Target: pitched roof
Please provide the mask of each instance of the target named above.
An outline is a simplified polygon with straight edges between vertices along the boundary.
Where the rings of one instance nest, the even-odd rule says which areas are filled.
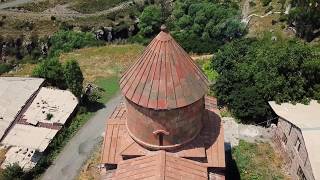
[[[173,179],[196,180],[208,180],[208,175],[207,168],[199,163],[194,161],[182,158],[176,157],[172,154],[164,151],[159,151],[158,153],[151,155],[132,159],[123,161],[121,161],[118,165],[114,179],[118,180],[125,179],[143,179],[162,180],[166,179],[167,180]]]
[[[193,61],[191,58],[175,40],[171,36],[168,32],[161,31],[152,41],[147,47],[136,63],[124,73],[120,81],[120,87],[124,96],[135,103],[144,107],[156,109],[172,109],[182,107],[193,103],[201,98],[206,94],[208,87],[208,80],[202,72]]]
[[[198,137],[191,142],[177,149],[170,151],[170,152],[175,154],[176,157],[198,159],[204,160],[202,164],[207,167],[221,168],[225,167],[224,135],[223,126],[221,122],[217,108],[216,99],[211,97],[205,97],[206,110],[202,121],[206,124]],[[118,164],[119,162],[127,157],[131,157],[148,156],[154,154],[155,151],[148,150],[136,143],[129,135],[127,131],[125,122],[127,114],[124,104],[121,103],[106,122],[106,132],[103,145],[101,163],[106,164]]]

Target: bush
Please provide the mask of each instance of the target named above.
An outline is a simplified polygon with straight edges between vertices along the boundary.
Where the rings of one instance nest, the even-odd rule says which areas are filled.
[[[54,20],[55,22],[56,18],[55,16],[51,16],[50,18],[53,22]]]
[[[280,14],[279,20],[280,22],[284,22],[288,20],[288,16],[284,14],[282,14],[281,16]]]
[[[13,164],[5,167],[7,168],[1,172],[0,179],[7,180],[19,180],[23,178],[24,173],[22,168],[16,163]]]
[[[252,7],[256,6],[256,3],[254,1],[250,1],[249,4],[250,7]]]
[[[13,66],[6,64],[0,64],[0,74],[2,74],[10,71],[13,67]]]
[[[263,6],[265,6],[269,5],[272,0],[263,0],[261,1]]]
[[[269,6],[265,9],[265,13],[267,13],[273,10],[273,6]]]
[[[51,48],[50,46],[49,56],[54,57],[58,56],[61,52],[68,52],[74,49],[77,49],[85,47],[101,45],[102,43],[101,41],[97,41],[92,33],[77,32],[71,31],[59,31],[53,35],[50,40]]]
[[[52,58],[54,59],[47,59],[43,61],[33,70],[32,75],[32,76],[37,77],[44,78],[52,85],[57,86],[61,88],[65,88],[65,80],[63,74],[63,67],[61,63],[59,62],[57,58]]]
[[[46,115],[46,118],[47,120],[51,120],[53,118],[53,114],[49,113]]]

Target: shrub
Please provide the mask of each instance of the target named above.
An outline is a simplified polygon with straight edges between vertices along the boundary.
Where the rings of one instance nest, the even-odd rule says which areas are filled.
[[[6,169],[1,172],[0,179],[7,180],[18,180],[22,179],[22,178],[24,174],[23,169],[16,163],[13,164],[8,166],[7,165]]]
[[[56,18],[55,16],[51,16],[50,18],[53,22],[54,20],[55,22]]]
[[[46,115],[46,118],[47,120],[51,120],[53,118],[53,114],[49,113]]]
[[[273,6],[269,6],[265,9],[265,13],[267,13],[273,10]]]
[[[272,0],[263,0],[261,1],[263,6],[265,6],[269,5]]]
[[[44,78],[52,85],[57,86],[61,88],[64,88],[65,86],[65,80],[63,74],[63,67],[61,63],[59,62],[57,58],[53,58],[51,59],[47,59],[43,61],[39,64],[37,66],[33,71],[32,74],[32,76],[37,77]]]
[[[53,57],[57,56],[62,52],[68,52],[74,49],[77,49],[85,47],[92,46],[101,45],[102,43],[101,41],[97,41],[92,33],[77,32],[71,31],[59,31],[53,35],[50,40],[51,48],[50,46],[49,56]]]
[[[249,4],[250,7],[252,7],[256,6],[256,3],[254,1],[250,1]]]
[[[13,67],[13,66],[6,64],[0,64],[0,74],[2,74],[10,71]]]

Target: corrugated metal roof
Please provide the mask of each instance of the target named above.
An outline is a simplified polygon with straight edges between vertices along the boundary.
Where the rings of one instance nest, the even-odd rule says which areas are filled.
[[[196,180],[208,180],[208,175],[207,168],[200,163],[194,161],[176,157],[172,154],[164,151],[160,151],[153,155],[146,156],[132,159],[123,161],[120,162],[117,169],[114,179],[118,180],[125,179],[142,179],[165,180],[173,179]]]
[[[136,63],[125,72],[120,81],[120,85],[122,92],[126,98],[144,107],[156,109],[172,109],[182,107],[193,103],[198,100],[206,94],[208,87],[208,81],[206,77],[193,61],[191,58],[175,40],[171,36],[168,32],[161,31],[152,41],[147,47]]]

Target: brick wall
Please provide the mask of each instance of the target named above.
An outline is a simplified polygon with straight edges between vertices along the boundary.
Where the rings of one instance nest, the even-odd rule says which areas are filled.
[[[157,110],[145,108],[134,103],[126,99],[127,114],[127,123],[128,129],[134,139],[141,143],[145,146],[158,149],[159,147],[159,136],[153,133],[160,130],[170,133],[168,135],[164,135],[163,140],[163,146],[177,146],[194,138],[200,131],[202,127],[202,117],[204,109],[204,97],[196,102],[190,105],[181,108],[169,110]]]
[[[298,170],[300,166],[307,180],[314,180],[314,179],[311,166],[306,149],[303,137],[301,132],[300,129],[289,122],[281,118],[279,118],[278,124],[275,133],[274,137],[274,141],[282,155],[282,156],[285,160],[288,167],[289,172],[293,179],[299,179],[298,174]],[[297,139],[299,139],[300,143],[300,148],[296,145],[297,143]]]

